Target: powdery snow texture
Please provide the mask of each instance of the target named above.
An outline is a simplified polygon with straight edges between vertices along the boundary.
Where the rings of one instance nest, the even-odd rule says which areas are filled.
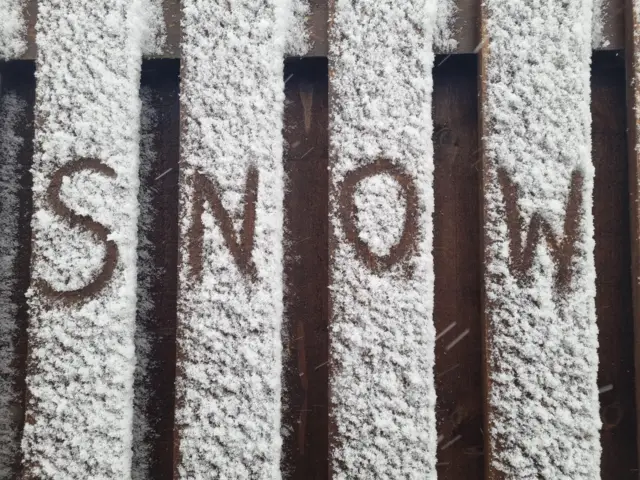
[[[493,453],[493,466],[508,478],[596,479],[600,477],[599,412],[597,378],[598,365],[595,302],[594,230],[592,214],[593,167],[591,161],[590,75],[592,0],[535,2],[516,2],[512,0],[486,0],[484,11],[488,36],[486,55],[485,144],[485,222],[486,296],[488,312],[488,346],[490,353],[490,437]],[[539,241],[526,268],[513,268],[518,248],[509,236],[509,225],[520,230],[521,247],[525,250],[531,223],[539,225]],[[556,239],[555,256],[548,239],[553,235]],[[565,212],[573,207],[574,214],[567,222]],[[575,238],[569,243],[565,230]]]
[[[23,8],[24,4],[22,0],[0,0],[0,60],[7,60],[17,58],[25,52],[27,47],[25,31],[26,29],[25,20],[23,14]]]
[[[435,418],[433,292],[434,283],[432,255],[433,161],[431,106],[433,53],[432,39],[436,18],[436,0],[384,1],[336,0],[330,39],[331,98],[330,131],[331,278],[330,365],[331,414],[336,426],[332,441],[332,467],[335,479],[374,478],[436,479],[436,423]],[[388,258],[407,222],[414,226],[407,255],[389,268],[371,268],[355,247],[359,240],[378,258]],[[345,202],[343,186],[356,170],[371,174],[358,182],[353,192],[353,214],[357,239],[349,236],[342,206]],[[396,174],[403,175],[415,186],[410,199],[410,189],[402,187]],[[404,213],[410,203],[415,211],[411,219]]]
[[[283,311],[283,201],[284,187],[282,159],[284,87],[282,62],[285,45],[287,0],[251,0],[233,3],[204,0],[183,0],[182,25],[182,154],[180,206],[180,251],[178,317],[178,359],[176,425],[179,439],[178,478],[280,478],[281,327]],[[209,194],[201,214],[193,214],[198,194],[195,185],[202,191],[205,184],[215,191],[221,203],[213,205]],[[194,241],[193,226],[202,223],[202,242]],[[221,211],[226,212],[227,220],[221,222]],[[249,224],[254,210],[254,228]],[[257,200],[250,200],[257,189]],[[195,253],[199,242],[201,255]]]
[[[17,279],[17,260],[19,244],[18,231],[18,223],[20,219],[19,199],[20,179],[27,169],[19,163],[19,156],[25,140],[18,134],[18,129],[26,120],[27,103],[12,92],[5,92],[0,101],[0,413],[0,478],[10,478],[13,473],[20,446],[19,429],[22,413],[20,393],[16,387],[16,372],[15,367],[18,329],[17,324],[18,305],[16,297]]]
[[[33,236],[32,285],[29,292],[30,323],[29,328],[28,405],[22,446],[28,474],[36,478],[69,479],[127,479],[131,476],[134,357],[134,333],[136,313],[136,256],[139,128],[140,112],[139,87],[142,25],[137,0],[64,0],[40,0],[37,30],[37,121],[33,175]],[[63,171],[58,195],[51,180]],[[92,285],[95,289],[75,294],[64,293]],[[75,174],[64,169],[75,164],[83,170]],[[109,265],[114,267],[109,279]]]

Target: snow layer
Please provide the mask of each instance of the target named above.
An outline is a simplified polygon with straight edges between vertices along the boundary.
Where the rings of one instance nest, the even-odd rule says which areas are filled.
[[[594,169],[591,162],[590,69],[593,0],[515,2],[511,0],[486,0],[488,42],[485,117],[487,123],[485,141],[486,260],[486,292],[489,314],[491,378],[490,403],[490,434],[494,456],[494,466],[508,478],[597,479],[600,475],[599,415],[597,377],[598,364],[595,307],[595,280],[592,199]],[[576,173],[583,175],[580,194],[575,253],[569,265],[572,280],[562,288],[557,285],[558,267],[543,234],[535,250],[533,264],[527,273],[515,274],[508,263],[514,247],[509,240],[506,207],[498,177],[500,171],[516,185],[522,243],[526,242],[529,225],[535,216],[541,215],[560,243],[564,241],[564,223],[571,182]]]
[[[154,320],[153,313],[154,307],[152,289],[155,281],[164,272],[154,263],[155,247],[150,238],[157,212],[152,203],[153,193],[149,186],[159,173],[157,169],[157,153],[154,146],[154,134],[158,126],[158,118],[153,106],[153,92],[148,88],[142,88],[141,93],[142,106],[141,123],[141,141],[139,178],[141,182],[138,198],[140,212],[138,220],[138,246],[137,321],[135,338],[136,367],[135,372],[134,393],[133,443],[132,480],[151,479],[150,464],[150,446],[155,439],[148,415],[149,403],[153,389],[151,374],[155,367],[152,357],[152,347],[154,343]]]
[[[310,7],[307,0],[290,0],[290,8],[287,10],[288,14],[288,24],[285,51],[285,56],[302,56],[306,54],[310,48],[307,27],[307,18],[310,12]]]
[[[440,54],[450,53],[455,50],[458,44],[456,37],[458,33],[454,26],[458,9],[456,4],[456,0],[437,0],[437,11],[433,42],[433,47],[436,52]]]
[[[435,394],[434,385],[433,264],[432,260],[433,160],[431,107],[433,54],[432,39],[436,18],[436,0],[384,1],[336,0],[333,27],[330,33],[331,96],[330,133],[331,220],[333,244],[331,260],[331,408],[336,430],[333,438],[332,465],[335,479],[370,478],[389,478],[436,479],[436,447]],[[366,266],[347,239],[338,206],[341,184],[347,173],[384,158],[407,172],[416,185],[418,230],[415,234],[415,244],[408,258],[387,270],[375,273]],[[377,219],[383,223],[388,211],[397,212],[404,200],[393,187],[383,209],[378,187],[391,181],[380,174],[361,181],[356,200],[360,226],[367,216],[378,210]],[[380,233],[380,238],[367,238],[370,248],[375,251],[377,242],[386,244],[397,220],[393,218],[387,228],[362,230]]]
[[[24,4],[22,0],[0,0],[0,60],[8,60],[18,57],[26,51],[25,21],[23,14],[23,6]]]
[[[142,37],[142,51],[143,55],[160,55],[166,40],[166,27],[163,12],[163,0],[139,0],[137,5],[139,9],[137,15],[140,17],[139,26],[144,29],[139,33]]]
[[[143,23],[136,0],[64,0],[40,0],[37,30],[37,121],[33,175],[33,234],[32,285],[29,292],[30,323],[27,420],[22,444],[29,477],[60,479],[127,479],[131,477],[134,358],[134,334],[136,311],[136,259],[139,126],[140,110],[139,85]],[[105,166],[102,171],[87,170],[64,177],[60,194],[61,203],[76,214],[89,216],[110,231],[108,238],[117,246],[118,258],[112,277],[101,290],[75,301],[49,295],[46,286],[63,293],[94,280],[104,265],[105,244],[83,227],[71,227],[68,220],[56,214],[46,195],[53,175],[60,167],[84,158],[93,158]]]
[[[4,94],[0,102],[0,413],[0,478],[11,478],[20,446],[19,431],[21,408],[21,399],[15,383],[16,379],[15,370],[17,331],[16,319],[18,311],[18,305],[16,297],[16,262],[19,248],[18,223],[20,219],[19,200],[20,179],[27,169],[20,165],[18,157],[25,141],[17,132],[18,126],[25,121],[27,104],[11,92]]]
[[[176,417],[179,439],[178,474],[180,478],[280,478],[281,327],[283,310],[283,267],[282,263],[283,195],[282,135],[284,95],[283,68],[288,0],[252,0],[232,3],[203,0],[184,0],[182,24],[182,159],[180,204],[181,262],[179,271],[177,412]],[[251,258],[255,266],[255,275],[247,274],[240,270],[223,238],[221,227],[207,201],[202,218],[204,229],[201,276],[189,268],[190,245],[186,238],[191,226],[194,195],[193,182],[197,171],[218,187],[224,209],[229,213],[237,238],[245,211],[244,199],[248,173],[251,167],[257,169],[259,182],[257,194],[254,243]]]

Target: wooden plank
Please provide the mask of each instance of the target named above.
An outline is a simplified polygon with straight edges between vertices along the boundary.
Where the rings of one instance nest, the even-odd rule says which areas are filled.
[[[94,6],[83,1],[47,2],[49,16],[40,19],[38,71],[36,132],[38,140],[33,161],[33,197],[31,279],[29,299],[29,356],[27,370],[27,410],[22,442],[26,477],[124,477],[130,476],[133,380],[135,366],[134,333],[136,310],[136,266],[139,106],[139,72],[142,51],[131,44],[130,32],[126,27],[126,0],[115,1]],[[91,33],[103,37],[103,42],[85,44],[84,38]],[[74,31],[57,28],[72,15],[74,20]],[[114,72],[110,75],[95,75],[95,64]],[[113,23],[108,29],[103,19],[108,13]],[[76,49],[82,49],[83,61],[76,61]]]
[[[481,240],[479,195],[480,183],[480,170],[476,162],[477,150],[477,67],[474,55],[449,57],[436,57],[434,72],[434,192],[435,200],[434,223],[434,255],[435,289],[434,318],[436,330],[436,388],[439,449],[438,456],[438,477],[453,480],[479,480],[483,478],[484,451],[482,430],[483,424],[482,342],[480,309],[481,265],[478,249]]]
[[[479,0],[455,0],[456,12],[451,27],[458,44],[451,52],[435,52],[438,53],[474,53],[479,43],[480,4]],[[307,19],[307,25],[311,46],[306,56],[327,56],[328,50],[327,32],[328,14],[328,0],[309,0],[310,6],[310,12]],[[622,49],[624,44],[624,25],[623,6],[624,0],[605,0],[603,12],[603,45],[597,48],[609,50]],[[166,43],[162,52],[158,57],[165,58],[179,58],[180,54],[179,42],[180,38],[180,0],[163,0],[166,29]],[[37,12],[37,0],[29,0],[25,7],[25,13],[28,28],[27,32],[28,48],[22,59],[35,59],[36,52],[35,39],[35,23]]]
[[[626,0],[625,5],[626,46],[625,51],[626,77],[627,139],[629,182],[630,226],[632,295],[635,347],[635,389],[636,417],[640,408],[640,151],[639,147],[640,137],[640,5],[634,0]],[[636,421],[636,439],[640,438],[640,422]],[[640,462],[640,441],[637,441],[637,457]]]
[[[19,478],[21,464],[20,441],[24,424],[26,386],[25,382],[27,357],[27,308],[25,295],[30,281],[31,239],[32,185],[30,170],[33,154],[35,86],[34,66],[32,62],[15,61],[0,65],[0,74],[2,81],[0,88],[0,157],[1,167],[0,188],[2,192],[0,243],[3,247],[3,263],[0,269],[0,285],[1,323],[0,356],[3,360],[0,370],[0,408],[3,419],[0,434],[0,476],[8,478]],[[17,151],[3,141],[13,143],[18,140]],[[9,358],[9,364],[4,363]]]
[[[593,173],[590,155],[582,148],[589,140],[589,119],[586,114],[588,91],[574,72],[588,69],[591,38],[580,35],[581,23],[586,21],[580,2],[567,5],[571,12],[556,4],[546,9],[502,0],[490,0],[483,3],[480,66],[481,158],[482,174],[484,286],[483,301],[487,403],[485,407],[486,437],[486,479],[555,476],[596,478],[600,471],[597,399],[597,341],[595,301],[595,262],[592,251],[593,219],[591,215]],[[526,27],[535,17],[543,26],[562,21],[561,38],[550,39],[550,33]],[[555,421],[558,411],[580,421],[575,424]],[[565,451],[574,460],[569,464],[559,450]],[[527,63],[524,59],[539,58],[539,62]],[[557,48],[558,43],[570,46],[566,50]],[[521,22],[510,21],[522,15]],[[545,88],[551,81],[556,88]]]
[[[370,2],[341,0],[331,3],[329,74],[330,106],[329,136],[331,143],[329,163],[330,341],[330,449],[331,473],[334,478],[435,477],[437,438],[435,416],[433,290],[432,236],[433,232],[433,165],[431,108],[432,104],[431,41],[421,33],[430,29],[421,6],[435,6],[416,2],[396,3],[392,21],[384,7]]]
[[[611,52],[598,52],[592,60],[592,130],[593,160],[595,168],[594,201],[593,208],[595,224],[595,255],[597,279],[596,303],[599,335],[599,362],[600,410],[603,426],[601,431],[602,461],[602,478],[637,478],[636,425],[636,411],[634,401],[634,355],[632,303],[631,288],[631,241],[629,221],[629,186],[626,141],[625,77],[624,56]]]
[[[286,88],[285,119],[285,172],[287,179],[285,198],[285,323],[283,414],[284,437],[282,470],[284,477],[293,480],[324,480],[328,478],[328,307],[328,168],[328,91],[326,58],[289,61],[285,69]]]
[[[180,478],[217,477],[279,478],[281,449],[280,437],[283,292],[283,208],[284,186],[283,157],[283,48],[275,4],[231,3],[184,0],[183,23],[189,27],[182,32],[180,89],[181,143],[179,273],[176,396],[176,476]],[[270,18],[258,34],[246,37],[241,47],[213,49],[209,46],[246,33],[248,24]],[[221,15],[226,19],[224,26],[218,25]]]

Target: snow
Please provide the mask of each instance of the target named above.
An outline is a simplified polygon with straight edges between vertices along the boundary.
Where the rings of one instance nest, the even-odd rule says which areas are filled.
[[[0,11],[3,15],[0,19],[0,60],[7,60],[17,58],[26,51],[25,23],[23,13],[23,0],[0,0]]]
[[[458,32],[454,25],[458,11],[456,0],[437,0],[437,10],[436,21],[434,29],[433,46],[434,50],[440,54],[452,53],[456,49],[458,42],[456,39]]]
[[[157,176],[157,153],[154,146],[154,134],[159,124],[157,114],[153,106],[153,92],[148,88],[143,87],[141,91],[142,108],[141,121],[140,177],[141,185],[138,196],[140,212],[138,220],[138,247],[137,320],[135,339],[136,362],[134,392],[133,440],[132,480],[143,480],[152,478],[150,468],[150,446],[156,438],[147,414],[153,389],[151,373],[156,367],[152,358],[152,347],[154,343],[153,288],[155,280],[164,272],[154,263],[155,247],[150,238],[157,212],[152,202],[154,192],[148,186]]]
[[[33,174],[33,236],[32,283],[29,293],[29,348],[27,417],[22,444],[28,477],[62,479],[131,478],[135,320],[136,316],[136,266],[139,127],[140,111],[139,88],[142,34],[146,30],[136,0],[112,0],[97,2],[90,0],[40,0],[37,30],[37,120]],[[96,280],[104,267],[105,239],[55,213],[46,193],[56,170],[84,158],[94,158],[93,169],[63,176],[59,205],[79,215],[88,215],[107,232],[108,244],[117,248],[117,261],[111,277],[102,288],[79,299],[63,293]]]
[[[592,1],[556,2],[515,2],[511,0],[486,0],[488,42],[486,55],[485,148],[485,219],[486,297],[489,314],[490,387],[490,436],[493,453],[493,466],[510,478],[596,479],[600,477],[599,411],[597,378],[598,364],[598,342],[595,309],[595,279],[592,200],[594,170],[591,161],[590,76]],[[510,271],[510,256],[515,252],[508,235],[507,206],[499,180],[500,171],[504,181],[513,182],[517,191],[517,214],[523,227],[520,237],[525,245],[528,227],[535,216],[548,224],[559,244],[564,245],[565,217],[572,178],[581,204],[577,212],[574,254],[569,267],[569,283],[561,284],[558,263],[543,234],[535,250],[531,267],[523,274]]]
[[[354,197],[357,212],[357,219],[356,223],[361,240],[368,244],[371,251],[378,256],[385,256],[389,254],[392,247],[400,241],[403,228],[406,208],[406,200],[401,187],[393,177],[384,174],[367,178],[358,183]]]
[[[607,47],[609,42],[605,39],[604,32],[604,22],[605,14],[604,16],[605,0],[593,0],[592,32],[592,48],[597,49]]]
[[[310,13],[310,8],[308,0],[290,0],[290,7],[287,11],[288,18],[287,21],[288,25],[285,49],[285,56],[303,56],[308,52],[310,47],[306,22],[307,18]]]
[[[331,220],[333,244],[331,255],[330,384],[332,417],[335,424],[331,461],[334,479],[363,478],[436,478],[436,423],[435,419],[433,293],[434,280],[432,255],[433,161],[431,106],[433,53],[431,40],[436,21],[436,0],[389,1],[336,0],[329,54],[331,77],[330,150]],[[385,158],[411,178],[417,198],[415,243],[408,256],[390,268],[373,271],[365,263],[347,237],[339,207],[340,187],[348,174],[367,165],[377,164]],[[364,229],[369,248],[382,253],[397,234],[397,215],[408,203],[407,190],[403,188],[404,197],[398,194],[386,171],[361,180],[357,195],[358,222]],[[382,220],[391,212],[388,223],[373,229],[372,219]],[[381,199],[380,188],[392,187],[387,198]]]
[[[166,41],[166,28],[163,11],[163,0],[139,0],[137,4],[138,10],[136,14],[139,18],[138,25],[143,28],[140,33],[142,37],[142,52],[144,56],[155,55],[161,54]]]
[[[16,130],[25,120],[27,104],[12,92],[5,92],[0,101],[0,253],[0,330],[0,412],[4,412],[0,417],[0,478],[11,478],[19,449],[19,427],[21,423],[21,397],[15,386],[16,376],[15,371],[17,331],[16,319],[18,312],[18,304],[16,298],[17,276],[16,265],[19,245],[18,224],[20,219],[19,200],[20,179],[27,169],[19,164],[19,155],[25,141]]]
[[[288,0],[252,0],[234,3],[232,10],[227,3],[204,0],[184,0],[182,24],[182,63],[181,106],[183,127],[181,141],[182,155],[180,204],[181,262],[179,269],[178,330],[178,359],[176,423],[179,455],[177,470],[180,478],[280,478],[281,329],[283,310],[283,267],[282,263],[283,195],[282,135],[284,95],[283,68]],[[190,251],[189,233],[192,224],[200,219],[193,218],[195,179],[205,177],[220,193],[222,207],[229,215],[236,240],[245,215],[245,189],[251,169],[257,169],[258,177],[254,243],[250,258],[255,269],[239,267],[222,234],[221,225],[208,201],[201,217],[203,225],[202,268],[199,273],[190,267],[198,260]]]

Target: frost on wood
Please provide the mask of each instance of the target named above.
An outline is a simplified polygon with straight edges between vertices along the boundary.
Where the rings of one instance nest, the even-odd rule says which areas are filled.
[[[24,4],[22,0],[0,0],[0,60],[7,60],[17,58],[25,52],[27,47],[26,42],[26,27],[23,12],[23,8]]]
[[[633,63],[632,86],[635,98],[634,106],[635,110],[634,111],[636,120],[635,124],[636,132],[636,138],[640,139],[640,112],[640,0],[633,0],[632,7],[634,23],[633,34]],[[635,147],[636,153],[640,153],[640,142],[636,141],[636,145]]]
[[[309,51],[309,41],[307,27],[307,17],[310,12],[310,8],[308,0],[290,0],[290,7],[287,11],[287,31],[285,49],[285,56],[303,56]]]
[[[592,200],[594,170],[591,161],[590,73],[592,1],[529,3],[506,0],[489,0],[485,3],[489,46],[486,61],[485,137],[486,281],[491,376],[489,432],[493,451],[493,466],[510,478],[542,478],[597,479],[600,474],[597,333],[595,310],[595,279]]]
[[[166,27],[163,12],[163,0],[138,0],[137,6],[138,10],[137,14],[140,18],[138,26],[143,30],[139,33],[142,37],[142,51],[143,55],[159,55],[166,41]]]
[[[25,141],[16,130],[25,120],[27,104],[12,92],[6,92],[0,101],[0,413],[0,478],[9,478],[13,475],[20,444],[19,433],[22,412],[20,395],[16,387],[16,372],[15,368],[17,341],[17,323],[18,305],[16,296],[17,280],[17,262],[19,243],[18,224],[20,220],[19,199],[20,180],[27,169],[19,163],[19,155]]]
[[[143,23],[136,0],[111,0],[100,2],[87,0],[40,0],[37,30],[37,121],[33,175],[33,237],[32,282],[29,294],[29,360],[27,376],[28,404],[22,445],[28,477],[77,479],[131,477],[134,358],[134,334],[136,310],[136,259],[139,122],[140,112],[139,85]]]
[[[435,396],[434,385],[433,264],[432,260],[433,162],[431,107],[433,54],[432,39],[436,15],[435,0],[415,0],[403,2],[370,2],[362,0],[337,0],[330,37],[330,63],[333,70],[330,126],[331,218],[333,244],[331,256],[331,409],[336,430],[333,438],[332,469],[336,479],[365,478],[436,478],[436,448]]]
[[[135,340],[136,361],[134,391],[132,480],[144,480],[152,478],[150,468],[150,445],[157,439],[149,415],[151,396],[154,387],[151,374],[157,368],[152,357],[152,346],[156,340],[154,332],[158,328],[155,324],[152,290],[155,280],[163,273],[154,263],[155,248],[150,238],[157,212],[152,203],[153,193],[149,186],[159,173],[156,168],[158,163],[154,142],[154,134],[159,125],[157,114],[153,106],[153,94],[149,88],[143,88],[141,92],[142,108],[141,116],[140,163],[139,174],[141,185],[138,195],[140,212],[138,222],[137,320]]]
[[[254,0],[233,5],[205,0],[184,0],[182,23],[182,159],[180,203],[181,263],[179,268],[177,409],[176,420],[179,453],[178,474],[180,478],[280,478],[280,455],[281,337],[283,276],[282,251],[283,206],[282,119],[284,100],[283,67],[288,0]]]
[[[610,42],[604,36],[605,27],[604,20],[605,19],[604,10],[606,4],[605,0],[593,0],[592,32],[592,48],[594,49],[607,48]]]
[[[437,12],[433,40],[434,49],[441,54],[453,52],[456,48],[458,44],[456,37],[458,33],[454,26],[458,9],[455,0],[437,0]]]

